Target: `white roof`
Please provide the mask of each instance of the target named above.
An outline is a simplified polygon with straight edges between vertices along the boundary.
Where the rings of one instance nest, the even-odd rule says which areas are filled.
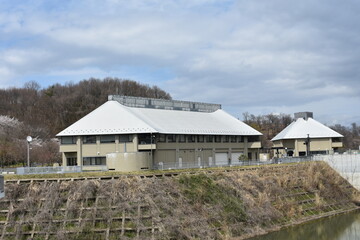
[[[298,118],[297,120],[293,122],[289,125],[272,139],[270,140],[273,141],[284,139],[302,139],[307,138],[308,133],[310,138],[324,138],[339,137],[343,137],[343,136],[335,131],[315,120],[309,117],[307,121],[302,118]]]
[[[140,133],[187,134],[222,135],[262,135],[261,133],[220,109],[210,113],[187,111],[169,110],[146,108],[142,108],[128,107],[121,104],[116,101],[108,101],[58,134],[58,136],[93,135],[123,134]]]

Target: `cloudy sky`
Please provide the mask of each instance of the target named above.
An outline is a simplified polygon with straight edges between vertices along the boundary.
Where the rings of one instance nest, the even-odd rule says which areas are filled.
[[[315,119],[329,125],[338,123],[348,125],[353,122],[360,123],[360,0],[308,0],[294,1],[284,0],[56,0],[0,0],[0,88],[21,87],[28,81],[37,81],[43,87],[56,83],[76,82],[93,77],[114,77],[130,79],[150,85],[156,85],[169,92],[174,99],[217,103],[221,103],[224,109],[241,119],[244,112],[255,114],[281,113],[292,114],[298,111],[313,111]]]

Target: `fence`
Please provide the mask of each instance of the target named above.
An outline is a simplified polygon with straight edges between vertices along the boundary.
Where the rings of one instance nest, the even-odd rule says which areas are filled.
[[[21,167],[17,168],[17,174],[21,175],[32,174],[42,174],[61,173],[69,173],[82,172],[82,167],[80,166],[60,166],[56,167]]]
[[[181,162],[183,163],[175,162],[160,162],[154,165],[153,164],[153,169],[162,170],[180,169],[197,168],[205,168],[222,167],[243,166],[252,166],[267,165],[271,164],[292,163],[308,161],[312,161],[312,157],[303,157],[299,158],[293,157],[284,157],[286,158],[282,158],[265,161],[256,160],[250,161],[240,161],[225,163],[217,163],[210,165],[201,163],[201,164],[193,162]]]

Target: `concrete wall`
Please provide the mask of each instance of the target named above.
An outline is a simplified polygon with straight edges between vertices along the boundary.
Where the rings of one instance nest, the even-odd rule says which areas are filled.
[[[148,152],[134,152],[132,153],[114,153],[108,154],[106,155],[107,161],[107,165],[110,171],[111,170],[112,170],[124,172],[139,171],[147,169],[151,169],[151,154]]]
[[[287,151],[293,151],[294,153],[293,157],[297,157],[299,156],[299,152],[306,152],[306,147],[305,143],[306,139],[285,139],[283,140],[274,141],[273,143],[273,147],[280,147],[287,148]],[[310,140],[310,151],[314,152],[319,151],[333,152],[333,149],[338,147],[342,147],[342,142],[335,142],[333,143],[331,138],[313,138],[311,139]],[[286,151],[285,149],[279,149],[280,156],[281,155],[285,155]],[[274,152],[276,157],[276,149]]]

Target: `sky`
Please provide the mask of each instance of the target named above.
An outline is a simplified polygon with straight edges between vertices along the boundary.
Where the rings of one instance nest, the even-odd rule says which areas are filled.
[[[360,0],[303,0],[299,1],[279,0],[53,0],[0,0],[0,88],[22,87],[26,82],[36,81],[44,88],[56,83],[73,83],[93,77],[97,78],[114,77],[133,80],[151,86],[155,85],[170,93],[173,99],[223,104],[222,108],[241,120],[245,111],[252,114],[290,114],[303,111],[314,111],[314,118],[326,125],[360,123]]]

